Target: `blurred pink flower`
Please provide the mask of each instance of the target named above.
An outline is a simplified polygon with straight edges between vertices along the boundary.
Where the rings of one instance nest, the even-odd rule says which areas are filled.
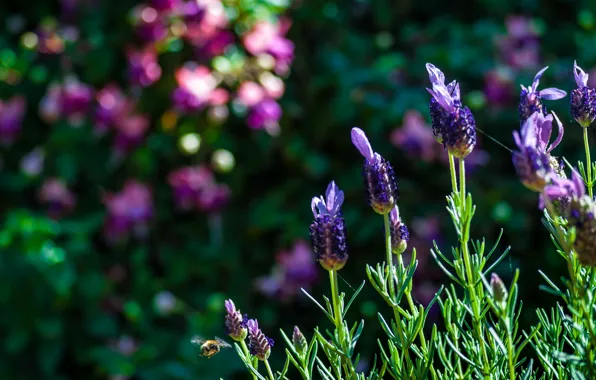
[[[3,144],[8,145],[13,143],[21,129],[27,103],[24,97],[20,96],[15,96],[4,102],[0,100],[0,143]]]
[[[257,279],[255,283],[257,289],[267,296],[276,298],[285,301],[290,301],[299,293],[301,288],[309,290],[316,281],[318,277],[318,272],[315,258],[309,244],[303,240],[297,240],[291,250],[279,252],[276,256],[276,262],[270,275]]]
[[[155,8],[142,4],[133,9],[132,14],[133,23],[137,34],[144,42],[151,43],[158,42],[166,38],[168,31],[167,27],[160,12]]]
[[[426,162],[433,162],[441,152],[439,150],[443,150],[439,144],[434,139],[431,127],[417,110],[410,110],[405,113],[402,126],[392,132],[390,139],[393,144],[401,148],[412,158],[420,158]]]
[[[294,57],[294,44],[289,40],[284,37],[288,30],[291,24],[288,20],[281,20],[277,23],[273,23],[266,21],[258,21],[251,30],[243,36],[243,43],[247,51],[254,55],[267,54],[271,55],[275,60],[275,71],[280,74],[285,74],[289,69],[290,64]]]
[[[508,67],[500,66],[485,73],[484,79],[485,83],[484,90],[485,95],[489,104],[493,106],[505,106],[509,104],[513,101],[515,89],[514,82],[514,75]]]
[[[129,78],[132,83],[146,88],[161,78],[162,71],[157,59],[157,53],[152,47],[148,47],[142,50],[127,49],[127,54],[129,66]]]
[[[266,98],[252,107],[250,109],[247,118],[247,123],[250,128],[255,129],[264,129],[271,133],[272,131],[276,131],[279,127],[279,121],[282,115],[282,111],[281,107],[278,103],[271,99]]]
[[[134,114],[123,114],[115,121],[114,126],[116,130],[115,143],[114,141],[115,149],[119,152],[126,153],[137,147],[142,141],[149,127],[149,119],[146,115]]]
[[[179,8],[182,2],[181,0],[151,0],[151,4],[156,10],[161,11],[171,11],[175,10]]]
[[[193,112],[205,107],[209,103],[214,102],[216,103],[221,100],[221,93],[213,92],[216,90],[218,83],[208,67],[199,65],[187,64],[176,71],[175,75],[178,86],[174,91],[172,95],[175,107],[181,111],[186,112]]]
[[[64,83],[54,84],[49,87],[47,92],[42,99],[40,103],[40,114],[43,120],[49,123],[53,123],[64,116],[72,126],[80,126],[88,112],[93,98],[93,91],[91,87],[79,81],[76,77],[71,75],[65,78]]]
[[[104,233],[109,242],[114,242],[120,241],[131,233],[138,237],[145,237],[148,229],[148,225],[154,214],[152,194],[147,186],[134,180],[129,180],[125,184],[121,192],[114,194],[109,193],[105,195],[103,201],[107,210],[107,216],[104,227]]]
[[[223,30],[228,24],[228,18],[224,6],[220,0],[192,0],[185,3],[182,7],[182,12],[186,28],[185,36],[194,46],[199,48],[199,51],[208,56],[224,50],[233,40],[233,36]]]
[[[95,122],[96,130],[102,133],[113,127],[115,123],[121,116],[129,111],[130,106],[130,102],[120,88],[114,84],[109,84],[96,94],[97,105],[95,115]]]
[[[168,178],[168,182],[172,188],[174,195],[174,199],[179,209],[188,210],[197,209],[204,212],[214,212],[218,211],[226,205],[230,196],[230,189],[225,185],[216,183],[215,177],[212,171],[208,167],[201,165],[202,166],[184,167],[171,172]]]
[[[265,92],[263,88],[258,83],[250,81],[246,81],[241,83],[237,91],[237,101],[247,107],[251,107],[257,104],[263,100],[265,96]]]
[[[74,195],[67,187],[63,180],[55,178],[47,178],[44,182],[38,193],[39,200],[48,207],[48,212],[51,217],[58,218],[72,211],[76,203],[76,199]]]
[[[501,37],[496,41],[502,57],[506,63],[515,69],[524,69],[536,67],[539,63],[540,42],[538,34],[533,25],[532,20],[524,16],[511,15],[506,18],[505,23],[507,31],[507,35]]]

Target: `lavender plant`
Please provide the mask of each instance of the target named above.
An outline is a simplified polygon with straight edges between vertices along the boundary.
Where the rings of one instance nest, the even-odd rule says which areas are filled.
[[[254,379],[289,379],[290,363],[303,379],[313,379],[317,373],[322,379],[477,379],[568,379],[594,379],[596,374],[596,204],[593,194],[595,163],[591,162],[587,130],[596,117],[596,90],[587,87],[587,74],[574,63],[574,73],[578,88],[571,93],[571,114],[584,130],[586,161],[578,163],[578,171],[564,159],[564,164],[551,153],[563,139],[564,127],[556,114],[547,112],[542,99],[557,100],[567,96],[564,91],[554,88],[538,91],[537,87],[546,67],[537,73],[531,86],[522,88],[519,107],[520,130],[512,131],[517,150],[512,153],[512,163],[522,184],[538,194],[538,206],[544,213],[544,223],[558,252],[566,263],[570,275],[560,287],[540,271],[547,284],[543,289],[559,297],[562,301],[552,310],[537,309],[538,324],[522,332],[518,322],[523,303],[518,299],[519,270],[515,271],[511,283],[506,284],[493,269],[509,254],[510,247],[498,248],[501,235],[489,247],[484,239],[473,239],[471,228],[476,208],[466,186],[466,158],[476,146],[476,129],[474,115],[462,102],[459,83],[455,80],[446,85],[444,72],[430,63],[426,67],[431,82],[429,107],[433,137],[443,146],[448,158],[452,189],[445,200],[459,241],[449,250],[435,242],[431,254],[450,281],[438,291],[427,307],[414,301],[413,278],[418,264],[415,247],[408,262],[402,256],[409,243],[409,231],[399,212],[399,194],[396,174],[390,163],[373,149],[364,131],[358,127],[351,130],[351,141],[364,158],[362,173],[366,199],[373,211],[382,216],[384,224],[385,254],[382,262],[366,266],[368,281],[391,310],[390,316],[379,312],[378,320],[387,338],[379,341],[379,356],[367,374],[356,371],[359,360],[356,347],[364,328],[364,321],[347,322],[346,313],[366,282],[349,297],[339,289],[338,273],[348,262],[347,234],[342,213],[344,194],[332,180],[324,196],[314,197],[311,204],[314,220],[310,227],[311,242],[316,259],[329,274],[331,296],[323,296],[323,303],[303,290],[329,320],[331,329],[316,327],[309,340],[297,326],[290,337],[281,331],[287,349],[284,368],[274,371],[267,362],[274,344],[260,329],[257,321],[242,316],[231,300],[226,301],[226,327],[239,355]],[[439,304],[443,320],[442,326],[427,326],[429,311],[435,302]],[[535,367],[529,347],[533,348],[540,364]],[[558,130],[557,137],[551,142],[554,127]],[[264,362],[265,371],[259,371],[259,362]]]

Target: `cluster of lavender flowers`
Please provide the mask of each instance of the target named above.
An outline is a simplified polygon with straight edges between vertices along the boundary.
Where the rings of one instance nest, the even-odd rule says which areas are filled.
[[[196,117],[206,116],[209,125],[218,126],[228,118],[230,111],[243,118],[249,128],[277,135],[282,111],[278,102],[285,90],[283,77],[287,76],[294,57],[294,45],[285,36],[291,25],[290,20],[280,16],[287,7],[281,5],[260,7],[260,12],[254,12],[251,4],[231,4],[218,0],[148,0],[130,10],[130,24],[137,38],[119,52],[127,59],[126,81],[114,80],[99,86],[86,83],[80,73],[76,56],[87,51],[96,43],[80,32],[75,22],[79,13],[93,11],[94,2],[61,1],[62,15],[58,20],[46,20],[31,31],[24,31],[15,18],[13,34],[20,34],[22,47],[41,63],[59,57],[60,75],[49,82],[39,105],[31,105],[20,95],[0,101],[0,143],[9,149],[19,138],[27,110],[37,109],[40,119],[55,130],[62,128],[92,128],[95,141],[111,141],[111,165],[117,167],[144,145],[148,135],[160,126],[169,133],[182,123],[197,123]],[[212,165],[203,164],[173,168],[167,179],[172,190],[174,201],[180,210],[217,213],[225,207],[231,196],[230,188],[216,180],[214,172],[219,168],[214,152]],[[130,235],[143,236],[153,216],[153,202],[150,189],[130,177],[121,192],[103,198],[107,213],[104,231],[108,240],[119,241]],[[73,190],[74,183],[61,178],[49,178],[44,180],[39,189],[39,200],[54,218],[64,217],[76,210],[77,197]],[[158,85],[162,88],[171,84],[170,101],[160,118],[144,110],[140,100]],[[40,176],[44,170],[45,153],[44,142],[37,142],[38,146],[21,159],[22,172],[32,178]],[[202,137],[197,133],[181,132],[180,147],[186,155],[197,153]],[[163,71],[161,57],[174,51],[184,59],[170,74]],[[16,82],[24,79],[15,77]]]
[[[543,101],[562,99],[567,93],[556,88],[538,89],[540,80],[547,67],[538,72],[530,86],[522,86],[519,106],[520,130],[512,132],[518,150],[513,152],[512,161],[522,184],[539,194],[539,207],[545,211],[545,222],[569,268],[568,292],[564,293],[545,276],[553,293],[560,295],[569,308],[549,314],[539,308],[538,314],[541,324],[520,336],[518,320],[521,306],[517,302],[519,270],[508,287],[493,269],[508,253],[509,247],[492,264],[488,263],[497,246],[485,253],[484,242],[470,240],[470,227],[474,212],[471,194],[466,192],[465,159],[476,147],[476,131],[474,115],[462,102],[457,80],[447,84],[443,72],[430,63],[426,66],[432,86],[429,108],[432,123],[432,135],[447,153],[452,182],[452,192],[447,198],[449,211],[458,236],[458,246],[452,249],[453,259],[442,253],[436,241],[431,253],[454,284],[441,295],[441,289],[432,296],[428,308],[438,299],[447,330],[439,333],[434,326],[429,338],[423,328],[429,313],[425,306],[413,302],[412,280],[418,264],[414,250],[409,264],[404,264],[403,254],[410,240],[408,229],[400,218],[398,206],[399,193],[395,172],[389,162],[373,149],[363,130],[354,127],[351,132],[352,142],[365,159],[362,174],[367,202],[375,212],[383,216],[385,227],[386,263],[367,267],[367,274],[372,285],[393,310],[395,319],[389,324],[380,312],[379,319],[384,330],[388,334],[387,351],[380,342],[382,366],[371,369],[368,377],[357,375],[354,347],[362,332],[363,322],[350,328],[345,319],[345,312],[364,285],[360,287],[346,304],[345,295],[338,290],[337,272],[348,263],[347,231],[342,211],[345,195],[333,181],[328,185],[325,195],[313,198],[311,204],[314,220],[310,227],[311,243],[315,258],[330,275],[331,298],[325,298],[325,308],[304,290],[336,327],[325,335],[316,328],[310,344],[297,328],[291,340],[281,331],[288,348],[286,365],[282,371],[273,372],[267,361],[272,346],[254,321],[246,321],[230,302],[226,301],[226,325],[229,336],[243,345],[235,348],[254,378],[284,379],[291,362],[305,380],[312,378],[314,362],[322,378],[384,378],[385,373],[394,378],[519,378],[537,379],[542,374],[580,378],[596,373],[593,357],[595,350],[591,343],[596,336],[592,321],[596,313],[593,303],[596,289],[593,270],[596,266],[596,203],[592,191],[596,166],[590,159],[587,130],[596,118],[596,90],[588,86],[588,75],[575,63],[574,74],[577,87],[571,94],[570,109],[572,117],[583,128],[587,162],[567,177],[564,166],[551,153],[563,139],[563,125],[554,113],[549,114]],[[538,370],[520,354],[528,343],[536,349],[542,368]],[[268,377],[262,376],[258,370],[258,360],[265,361]],[[312,347],[320,347],[329,362],[325,365]],[[574,321],[561,331],[555,328],[567,320]],[[248,332],[250,352],[243,342]],[[551,142],[554,127],[558,129],[558,136]],[[455,284],[460,286],[465,296],[458,295]],[[459,172],[455,166],[455,157],[459,162]]]

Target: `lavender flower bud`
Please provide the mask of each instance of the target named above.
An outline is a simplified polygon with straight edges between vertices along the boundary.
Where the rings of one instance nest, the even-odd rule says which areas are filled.
[[[409,231],[406,225],[401,221],[397,206],[390,212],[390,225],[391,247],[393,254],[401,254],[406,250],[409,239]]]
[[[239,310],[236,309],[235,305],[232,300],[226,300],[225,303],[226,312],[225,321],[225,326],[227,334],[234,340],[239,342],[244,340],[247,336],[247,319],[248,319],[246,315],[243,317]]]
[[[585,194],[585,185],[581,177],[576,170],[572,171],[571,179],[560,177],[553,178],[548,185],[544,188],[543,197],[540,207],[542,210],[544,207],[544,199],[553,203],[559,215],[568,218],[570,213],[571,200],[582,198]]]
[[[389,163],[377,153],[373,152],[372,148],[364,132],[358,128],[352,128],[351,137],[353,143],[359,151],[365,158],[363,173],[364,185],[366,191],[368,202],[375,212],[383,215],[389,213],[395,205],[399,197],[397,183],[393,169]]]
[[[556,161],[553,163],[550,153],[562,140],[563,132],[563,127],[555,114],[545,116],[538,112],[536,112],[522,124],[521,132],[513,131],[514,139],[519,150],[513,153],[512,160],[518,176],[523,184],[529,189],[538,192],[542,191],[551,178],[557,177],[560,170],[560,166]],[[549,143],[553,127],[553,119],[557,121],[559,132],[558,136],[552,144]]]
[[[596,90],[587,86],[588,79],[589,75],[580,68],[574,60],[574,77],[578,87],[572,91],[570,98],[570,104],[571,114],[576,121],[584,128],[588,128],[596,118]]]
[[[569,207],[569,215],[568,219],[569,225],[576,228],[576,238],[573,246],[580,263],[587,266],[596,266],[596,205],[593,199],[586,195],[580,198],[574,197],[571,201]]]
[[[301,357],[305,357],[307,351],[308,345],[307,341],[306,339],[297,326],[295,326],[293,331],[292,340],[294,347],[298,353]]]
[[[426,66],[433,89],[427,89],[432,96],[430,103],[431,116],[433,127],[433,133],[438,142],[442,142],[451,154],[459,158],[463,158],[471,153],[476,143],[476,139],[475,120],[470,110],[461,104],[459,85],[456,81],[452,82],[448,85],[445,85],[445,78],[443,72],[428,62]]]
[[[501,279],[496,273],[492,273],[491,276],[490,287],[491,285],[492,293],[494,299],[499,306],[499,307],[504,308],[507,302],[508,294],[507,288]]]
[[[533,114],[537,112],[545,116],[547,115],[547,110],[542,101],[543,99],[550,100],[555,100],[560,99],[566,96],[566,92],[562,90],[554,88],[549,88],[539,91],[537,89],[540,79],[544,73],[548,68],[548,66],[538,72],[534,78],[531,86],[526,87],[522,85],[520,95],[520,102],[518,107],[518,111],[521,123],[523,123]]]
[[[312,246],[318,262],[327,270],[340,270],[344,266],[348,259],[346,235],[346,231],[343,218],[340,209],[344,199],[343,193],[332,181],[329,185],[326,192],[326,197],[314,197],[311,203],[311,207],[314,217],[314,221],[310,227],[310,234]]]
[[[263,361],[267,360],[270,355],[271,349],[274,344],[274,340],[264,335],[262,331],[259,329],[257,320],[252,319],[247,321],[249,344],[249,350],[252,355]]]

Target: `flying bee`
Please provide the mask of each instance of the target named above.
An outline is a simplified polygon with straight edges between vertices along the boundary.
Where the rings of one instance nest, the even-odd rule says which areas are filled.
[[[215,355],[219,352],[221,348],[228,348],[232,346],[223,340],[217,337],[213,339],[206,339],[202,337],[198,336],[194,336],[191,340],[191,344],[192,343],[200,347],[201,351],[201,356],[205,357],[210,358]]]

